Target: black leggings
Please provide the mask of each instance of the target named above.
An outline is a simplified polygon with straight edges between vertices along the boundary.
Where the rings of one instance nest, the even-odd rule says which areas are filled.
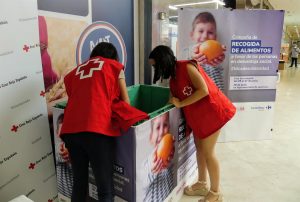
[[[297,58],[292,57],[291,59],[291,63],[290,67],[292,67],[295,62],[295,67],[297,67]]]
[[[72,202],[82,202],[86,201],[88,184],[88,166],[90,162],[95,178],[97,187],[98,195],[98,201],[105,202],[113,202],[114,200],[113,181],[112,177],[113,173],[113,165],[115,153],[115,138],[107,136],[101,134],[86,132],[80,133],[63,135],[62,138],[69,152],[71,162],[73,171],[73,179]]]

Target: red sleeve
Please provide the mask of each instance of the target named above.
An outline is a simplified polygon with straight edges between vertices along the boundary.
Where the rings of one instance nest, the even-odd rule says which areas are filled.
[[[66,90],[67,95],[70,97],[71,93],[71,85],[72,87],[71,82],[71,77],[70,79],[71,75],[70,76],[71,72],[64,77],[64,82]]]

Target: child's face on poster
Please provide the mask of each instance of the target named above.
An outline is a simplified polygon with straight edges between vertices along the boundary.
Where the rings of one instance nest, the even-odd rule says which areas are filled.
[[[191,37],[193,41],[197,43],[201,43],[207,40],[215,40],[217,36],[216,35],[216,27],[214,23],[205,23],[201,22],[197,24],[196,24],[194,29],[191,33]]]
[[[156,145],[157,145],[165,134],[169,132],[169,117],[168,113],[165,114],[160,116],[156,118],[152,121],[152,128],[150,136],[150,140],[151,144]]]

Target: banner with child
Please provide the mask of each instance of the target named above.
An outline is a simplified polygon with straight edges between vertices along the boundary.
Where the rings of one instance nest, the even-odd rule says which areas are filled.
[[[178,49],[177,51],[178,59],[196,59],[209,76],[213,79],[216,84],[234,103],[237,108],[237,113],[233,119],[225,126],[222,132],[221,141],[230,141],[251,140],[270,139],[273,126],[274,107],[276,92],[277,71],[278,67],[284,12],[272,10],[231,10],[227,9],[217,10],[184,8],[179,10],[178,25]]]

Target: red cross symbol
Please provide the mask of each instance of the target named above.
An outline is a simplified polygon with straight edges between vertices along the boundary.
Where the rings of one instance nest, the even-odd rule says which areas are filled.
[[[34,163],[30,163],[29,167],[28,168],[33,170],[34,169],[36,164]]]
[[[11,131],[16,132],[17,132],[18,128],[18,126],[14,125],[13,125],[11,129]]]
[[[53,200],[51,199],[49,199],[48,202],[53,202]]]
[[[187,96],[190,96],[192,93],[192,88],[189,86],[185,86],[183,90],[183,94]]]
[[[93,72],[96,71],[100,71],[102,69],[104,62],[105,61],[101,61],[99,58],[95,58],[95,59],[90,60],[83,64],[77,67],[76,74],[76,75],[80,74],[80,79],[83,79],[88,78],[93,76]]]
[[[44,97],[45,96],[45,92],[43,91],[41,91],[40,94],[40,96]]]
[[[29,47],[26,45],[24,45],[23,50],[27,52],[29,51]]]

